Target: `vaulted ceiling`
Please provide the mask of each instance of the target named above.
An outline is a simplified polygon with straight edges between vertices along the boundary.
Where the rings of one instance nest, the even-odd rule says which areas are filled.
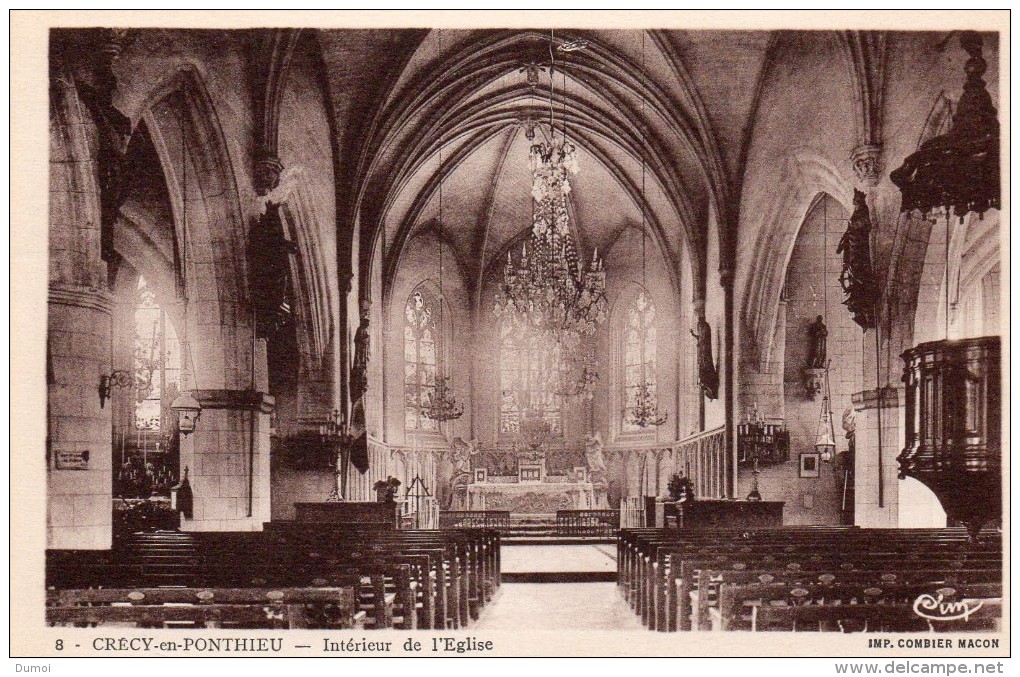
[[[529,128],[538,138],[566,133],[579,149],[579,172],[572,180],[571,206],[582,255],[608,248],[625,227],[641,224],[643,202],[650,235],[676,269],[686,260],[703,265],[711,213],[719,215],[740,183],[738,172],[759,84],[775,36],[768,32],[454,30],[328,31],[318,32],[339,139],[341,203],[349,206],[348,223],[360,222],[362,262],[367,263],[381,246],[386,270],[392,270],[418,231],[439,227],[474,281],[479,279],[530,227]],[[569,52],[558,48],[577,40],[587,41],[584,49]],[[537,81],[529,82],[526,64],[540,66]]]

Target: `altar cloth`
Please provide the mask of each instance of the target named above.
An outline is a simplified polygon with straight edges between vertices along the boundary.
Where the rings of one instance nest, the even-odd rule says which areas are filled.
[[[562,510],[590,509],[596,506],[594,484],[587,482],[527,482],[507,483],[486,482],[467,484],[467,510],[502,510],[520,514],[547,514]]]

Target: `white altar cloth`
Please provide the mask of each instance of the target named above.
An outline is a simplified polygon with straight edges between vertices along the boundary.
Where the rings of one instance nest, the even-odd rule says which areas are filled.
[[[467,484],[467,510],[505,510],[513,513],[536,514],[545,514],[554,513],[558,510],[589,509],[596,507],[594,484],[587,482],[534,482],[512,483],[487,482]]]

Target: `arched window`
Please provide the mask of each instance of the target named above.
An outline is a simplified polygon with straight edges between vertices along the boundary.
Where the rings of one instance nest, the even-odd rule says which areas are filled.
[[[114,471],[114,493],[120,497],[149,496],[153,494],[169,495],[169,489],[176,481],[178,460],[174,415],[169,406],[180,392],[181,348],[175,332],[166,312],[158,305],[154,292],[140,275],[135,292],[132,329],[133,333],[130,393],[133,398],[128,426],[120,426],[114,433],[114,448],[120,450],[120,457]]]
[[[405,403],[405,431],[439,431],[438,422],[423,415],[422,411],[428,404],[433,393],[436,373],[441,366],[440,359],[442,352],[442,334],[437,314],[434,310],[438,303],[427,291],[419,289],[412,293],[406,304],[404,314],[404,381]]]
[[[622,342],[623,385],[622,400],[624,404],[622,427],[623,432],[640,432],[648,429],[630,422],[640,389],[644,383],[650,397],[657,397],[656,351],[656,310],[653,302],[641,291],[628,308],[623,329]]]
[[[522,415],[527,411],[537,412],[550,423],[552,435],[562,435],[561,411],[562,397],[556,392],[561,381],[560,375],[561,361],[559,348],[551,341],[548,346],[538,336],[517,333],[508,321],[500,324],[500,434],[514,434],[519,432]]]

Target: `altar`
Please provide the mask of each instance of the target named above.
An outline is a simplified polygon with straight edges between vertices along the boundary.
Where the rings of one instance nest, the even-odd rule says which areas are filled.
[[[546,482],[477,482],[467,485],[466,498],[466,510],[500,510],[521,514],[549,514],[561,510],[591,509],[597,507],[595,496],[595,486],[589,482]]]

